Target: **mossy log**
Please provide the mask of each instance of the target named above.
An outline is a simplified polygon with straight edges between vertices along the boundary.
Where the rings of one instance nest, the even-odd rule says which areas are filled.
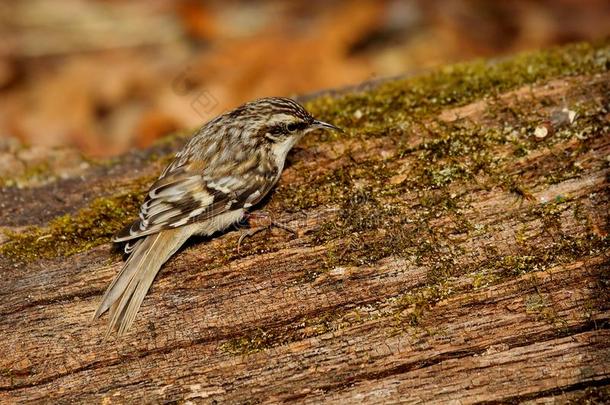
[[[99,298],[123,261],[121,255],[112,249],[108,237],[133,218],[146,188],[184,141],[184,136],[173,137],[149,149],[106,162],[94,162],[66,179],[37,171],[35,184],[5,176],[0,196],[0,276],[0,402],[105,403],[143,402],[266,403],[293,401],[300,403],[422,403],[605,402],[610,396],[610,246],[608,238],[610,201],[610,43],[574,45],[492,62],[475,62],[344,91],[320,94],[304,101],[317,117],[345,128],[345,134],[312,134],[293,151],[278,186],[262,206],[274,217],[300,230],[296,237],[277,229],[249,238],[237,253],[238,230],[191,242],[165,265],[143,304],[132,330],[125,337],[104,339],[106,319],[90,322]]]

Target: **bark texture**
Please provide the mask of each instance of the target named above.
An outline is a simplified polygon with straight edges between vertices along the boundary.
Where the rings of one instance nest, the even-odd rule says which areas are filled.
[[[112,231],[135,214],[137,199],[183,141],[179,138],[150,149],[87,168],[80,175],[32,186],[5,186],[0,196],[2,239],[0,263],[0,402],[105,403],[153,402],[238,403],[342,403],[566,403],[608,401],[610,381],[609,264],[610,77],[607,46],[595,55],[607,58],[593,71],[560,73],[526,84],[478,95],[464,102],[450,102],[412,116],[408,110],[377,115],[366,103],[383,103],[389,87],[412,89],[418,84],[410,79],[373,86],[359,96],[329,96],[309,102],[319,116],[348,129],[347,135],[336,138],[315,135],[295,150],[276,190],[263,207],[282,222],[299,229],[297,238],[277,229],[246,240],[240,255],[235,251],[239,232],[231,231],[208,240],[195,240],[165,264],[147,297],[128,336],[103,340],[107,320],[89,321],[105,288],[123,262],[102,237],[82,238],[79,222],[94,217],[93,226]],[[332,113],[336,99],[341,111]],[[386,102],[394,109],[397,98]]]

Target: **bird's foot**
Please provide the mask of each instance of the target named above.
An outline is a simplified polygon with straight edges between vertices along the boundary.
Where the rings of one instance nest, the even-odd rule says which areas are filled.
[[[245,238],[253,236],[262,231],[269,230],[274,227],[282,229],[295,235],[299,234],[296,230],[285,224],[273,220],[268,212],[264,211],[259,211],[254,213],[246,213],[242,222],[246,224],[250,229],[243,231],[238,240],[237,247],[237,252],[239,255],[242,242]]]

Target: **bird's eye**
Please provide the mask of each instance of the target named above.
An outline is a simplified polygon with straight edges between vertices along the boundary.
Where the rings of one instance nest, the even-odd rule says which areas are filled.
[[[293,132],[299,129],[300,125],[297,123],[291,123],[287,125],[287,129],[289,132]]]

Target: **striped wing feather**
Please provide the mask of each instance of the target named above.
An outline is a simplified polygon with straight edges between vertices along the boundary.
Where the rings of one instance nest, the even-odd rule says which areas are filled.
[[[199,221],[207,220],[230,210],[248,207],[257,203],[268,191],[272,187],[275,175],[271,173],[265,174],[255,171],[248,171],[241,176],[226,175],[214,180],[207,176],[180,169],[172,172],[166,173],[152,185],[145,201],[142,205],[138,219],[122,231],[114,238],[115,242],[127,241],[153,234],[166,229],[172,229]]]

